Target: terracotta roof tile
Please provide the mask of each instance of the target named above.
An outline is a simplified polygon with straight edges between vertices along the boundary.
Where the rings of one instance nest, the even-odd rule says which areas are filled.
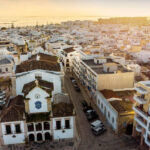
[[[20,95],[12,99],[11,100],[7,108],[6,106],[2,111],[0,116],[1,120],[1,122],[6,122],[17,121],[24,120],[24,116],[25,108],[23,96]]]
[[[57,58],[58,57],[44,54],[38,54],[39,58],[39,60],[36,60],[37,56],[37,55],[32,56],[29,60],[25,61],[19,65],[16,66],[16,73],[18,73],[30,71],[38,69],[47,70],[56,71],[60,71],[60,66],[57,60]]]
[[[37,79],[39,86],[39,87],[43,89],[49,93],[54,89],[53,83],[49,82],[39,79]],[[24,85],[22,92],[26,95],[35,87],[36,87],[36,83],[34,82],[37,80],[33,81]]]
[[[74,47],[72,47],[64,49],[64,52],[69,53],[75,51],[73,48]]]

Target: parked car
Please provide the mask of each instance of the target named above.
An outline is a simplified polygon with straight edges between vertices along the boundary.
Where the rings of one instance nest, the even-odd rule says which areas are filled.
[[[91,123],[91,129],[95,129],[100,127],[104,127],[103,123],[101,122],[103,121],[97,120]]]
[[[88,104],[84,99],[82,102],[82,106],[85,107],[89,106],[88,105]]]
[[[71,82],[75,84],[76,83],[77,84],[76,80],[74,79],[70,81],[73,81]]]
[[[81,91],[79,87],[75,87],[75,89],[78,93],[79,92]]]
[[[98,118],[98,115],[96,111],[94,110],[88,110],[86,113],[87,119],[90,121]]]
[[[106,133],[106,128],[102,127],[97,127],[99,128],[92,129],[92,133],[97,136],[103,134],[105,131]]]
[[[77,82],[74,82],[73,85],[75,88],[79,88]]]
[[[83,106],[83,110],[85,113],[89,110],[91,110],[94,109],[90,106],[85,106],[84,108]]]
[[[72,80],[76,80],[75,79],[74,77],[70,77],[71,82]]]

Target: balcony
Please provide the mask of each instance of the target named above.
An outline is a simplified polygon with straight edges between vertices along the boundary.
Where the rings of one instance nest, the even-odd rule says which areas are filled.
[[[146,124],[144,123],[144,119],[143,118],[139,116],[135,116],[134,119],[140,126],[146,129]]]
[[[146,120],[148,120],[148,114],[145,112],[143,112],[145,111],[138,106],[134,106],[136,107],[133,107],[133,109],[138,115],[142,117]]]
[[[147,101],[143,98],[142,98],[139,96],[134,96],[134,100],[140,104],[146,104]]]
[[[141,94],[147,94],[148,93],[147,90],[141,87],[136,87],[135,90],[139,92]]]
[[[141,126],[137,124],[136,127],[136,131],[138,132],[142,132],[142,127]]]

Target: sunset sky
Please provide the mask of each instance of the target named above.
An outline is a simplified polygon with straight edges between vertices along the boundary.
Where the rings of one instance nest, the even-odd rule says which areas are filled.
[[[150,0],[0,0],[0,16],[150,16]]]

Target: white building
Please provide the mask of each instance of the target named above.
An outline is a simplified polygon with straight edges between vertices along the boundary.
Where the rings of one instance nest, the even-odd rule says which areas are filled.
[[[116,133],[120,133],[125,131],[126,133],[126,129],[130,126],[131,130],[132,128],[132,126],[134,113],[132,110],[133,100],[132,102],[132,97],[134,93],[134,91],[133,90],[129,91],[130,90],[121,91],[103,90],[101,91],[97,91],[96,104],[99,109],[102,113],[112,128],[115,132]]]
[[[23,143],[33,141],[38,142],[36,141],[54,140],[63,139],[74,138],[75,118],[75,114],[73,104],[71,103],[67,94],[62,93],[62,89],[63,85],[62,83],[63,79],[63,73],[62,73],[58,62],[57,61],[57,57],[43,54],[39,54],[31,57],[28,61],[24,62],[17,66],[15,71],[16,73],[12,79],[13,89],[13,95],[18,95],[11,99],[10,99],[3,109],[0,115],[0,141],[2,145]]]
[[[66,48],[62,50],[60,57],[61,62],[62,61],[64,68],[65,72],[66,70],[70,70],[71,72],[73,64],[72,63],[74,58],[79,56],[78,50],[77,52],[73,47],[69,47],[71,48]]]
[[[3,57],[5,56],[1,57],[0,58],[0,74],[5,76],[10,75],[8,76],[12,75],[14,67],[14,62],[12,58],[7,56]]]

